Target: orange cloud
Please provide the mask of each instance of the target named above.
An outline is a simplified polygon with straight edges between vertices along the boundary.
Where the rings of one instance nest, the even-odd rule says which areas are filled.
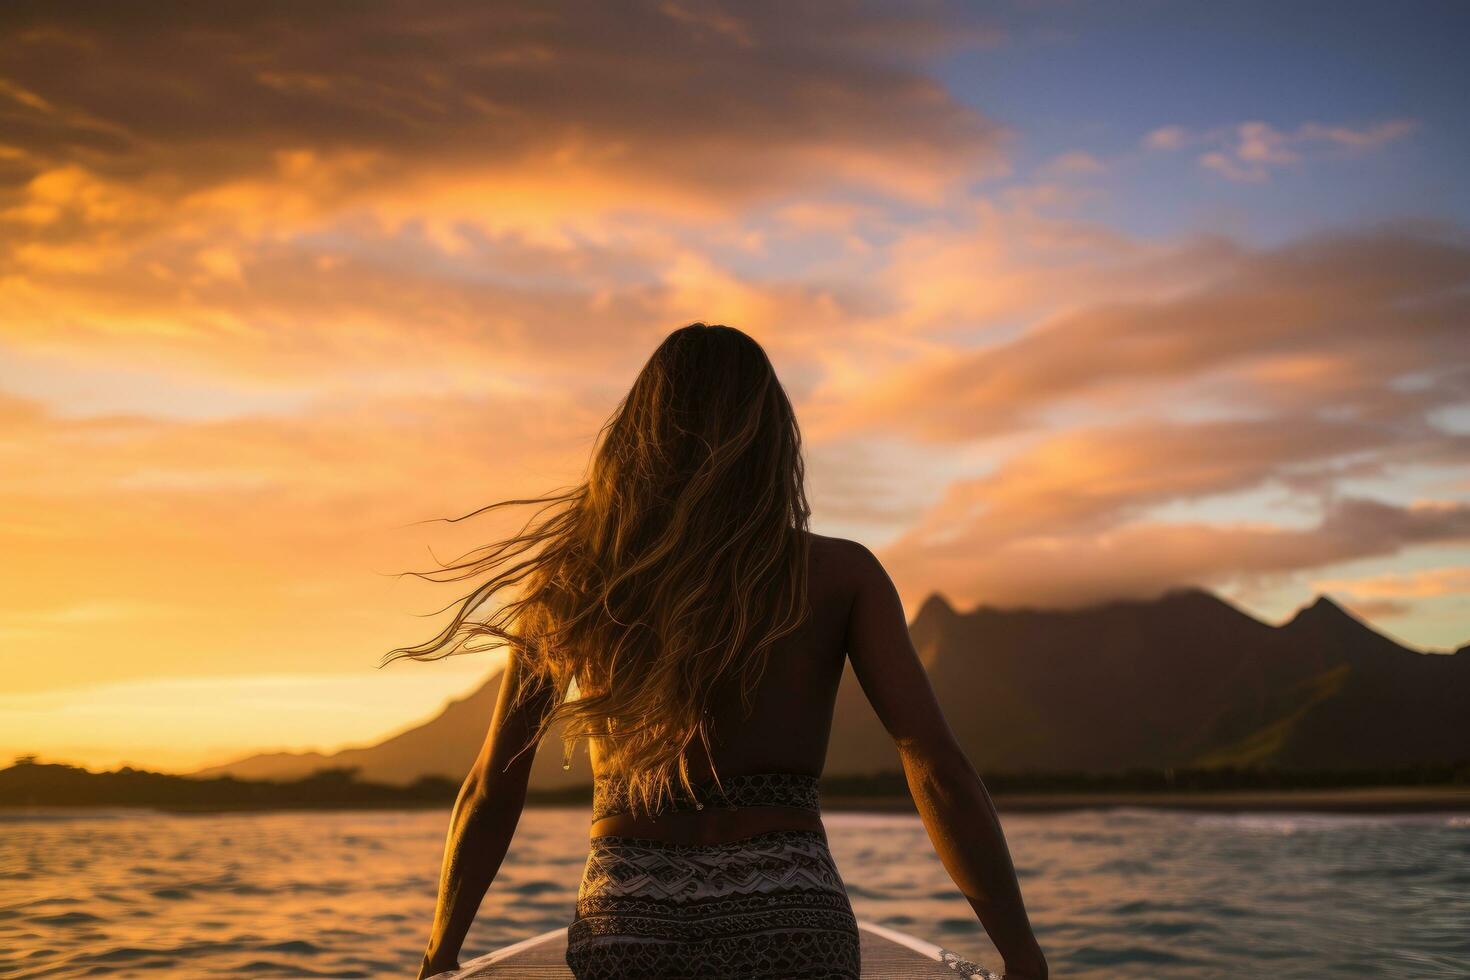
[[[1168,522],[1143,519],[1082,525],[1063,518],[1048,525],[1039,501],[1029,529],[1013,532],[996,517],[976,517],[946,528],[934,517],[925,521],[930,537],[917,532],[902,536],[882,554],[902,583],[918,583],[905,590],[907,599],[916,600],[936,588],[962,603],[982,602],[999,605],[1078,606],[1122,596],[1152,596],[1185,583],[1222,590],[1263,580],[1280,582],[1299,572],[1350,560],[1385,557],[1417,545],[1470,542],[1470,504],[1444,501],[1404,506],[1363,499],[1344,498],[1332,501],[1315,525],[1303,528],[1263,521]]]
[[[0,339],[31,355],[67,353],[83,363],[220,372],[277,384],[334,373],[345,383],[417,387],[425,376],[474,374],[500,385],[546,372],[551,351],[564,371],[592,367],[649,345],[675,321],[719,316],[749,324],[774,346],[803,344],[812,327],[772,330],[761,321],[817,322],[842,316],[842,300],[809,286],[753,287],[710,255],[747,208],[801,204],[814,189],[835,201],[859,193],[901,203],[932,202],[1002,164],[1003,128],[953,97],[929,75],[932,60],[960,48],[996,44],[996,32],[960,8],[853,10],[838,18],[792,6],[723,9],[700,3],[645,4],[615,12],[594,3],[552,13],[537,4],[449,5],[430,15],[411,3],[375,2],[342,19],[323,10],[215,12],[206,25],[186,6],[154,8],[149,16],[39,8],[11,9],[0,69],[12,153],[0,168]],[[742,248],[760,249],[760,228],[740,231]]]
[[[274,174],[282,152],[304,160],[361,158],[362,172],[341,179],[393,184],[413,171],[600,173],[727,198],[751,196],[796,183],[844,177],[900,193],[930,193],[938,182],[993,159],[998,127],[947,95],[926,73],[926,64],[939,53],[995,43],[996,33],[961,10],[850,9],[841,16],[784,5],[719,8],[694,1],[619,8],[584,2],[552,11],[532,2],[438,6],[432,13],[400,0],[355,6],[350,18],[325,8],[269,9],[252,6],[202,15],[187,3],[162,3],[143,15],[134,12],[36,7],[9,10],[1,97],[10,103],[9,141],[24,147],[32,175],[69,163],[111,180],[166,175],[178,190],[196,190]]]
[[[1470,245],[1458,239],[1386,233],[1316,239],[1265,253],[1241,253],[1215,278],[1160,299],[1099,303],[1034,324],[1015,338],[968,350],[940,348],[871,385],[866,395],[838,415],[837,428],[876,428],[936,441],[981,438],[1036,425],[1042,412],[1069,402],[1150,401],[1158,413],[1170,410],[1161,387],[1189,382],[1196,397],[1216,392],[1254,411],[1333,406],[1334,410],[1411,417],[1465,398],[1464,377],[1455,371],[1467,310],[1464,289],[1470,282]],[[1395,378],[1425,372],[1432,378],[1410,391],[1394,387]]]
[[[1386,573],[1355,578],[1314,579],[1313,586],[1322,590],[1342,591],[1363,599],[1420,599],[1440,596],[1470,594],[1470,566],[1453,566],[1398,573]]]

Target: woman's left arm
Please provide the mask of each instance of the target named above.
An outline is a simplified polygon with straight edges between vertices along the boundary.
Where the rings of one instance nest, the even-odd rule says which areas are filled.
[[[503,672],[495,711],[482,749],[455,802],[442,865],[437,904],[428,945],[419,975],[420,979],[458,968],[459,952],[481,902],[502,863],[523,810],[531,768],[536,750],[534,743],[539,724],[552,699],[548,690],[517,698],[521,677],[515,656],[511,655]]]

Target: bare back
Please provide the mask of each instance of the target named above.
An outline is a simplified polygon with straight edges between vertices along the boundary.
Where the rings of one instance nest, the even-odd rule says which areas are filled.
[[[834,705],[847,653],[853,608],[863,566],[855,552],[866,552],[853,542],[812,534],[809,573],[810,615],[798,630],[776,642],[764,674],[750,695],[748,715],[734,686],[716,693],[711,712],[711,755],[719,777],[760,772],[795,772],[820,776],[826,758]],[[594,822],[591,835],[616,834],[696,843],[728,839],[776,829],[821,829],[814,813],[773,806],[720,811],[666,813],[655,819],[622,814]],[[690,778],[695,782],[710,778],[710,758],[690,758]],[[601,772],[601,754],[594,739],[589,751],[594,773]]]

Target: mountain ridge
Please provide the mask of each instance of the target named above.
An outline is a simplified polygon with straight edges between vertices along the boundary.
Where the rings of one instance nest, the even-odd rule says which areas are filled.
[[[1453,654],[1415,651],[1378,632],[1322,594],[1279,625],[1267,624],[1206,589],[1185,585],[1150,599],[1120,599],[1072,609],[1000,608],[982,604],[962,613],[937,591],[924,600],[909,626],[947,718],[978,768],[1007,772],[1236,765],[1332,768],[1406,765],[1470,759],[1470,723],[1459,720],[1458,705],[1470,700],[1470,644]],[[498,670],[471,694],[449,700],[437,715],[374,743],[331,752],[261,753],[200,770],[199,775],[233,774],[245,778],[294,778],[326,766],[359,766],[365,779],[404,784],[424,775],[464,776],[481,744],[498,692]],[[864,775],[899,769],[897,755],[848,665],[839,688],[826,769],[832,775]],[[560,740],[550,736],[538,751],[531,786],[551,789],[591,781],[585,747],[579,747],[570,770],[562,770]]]

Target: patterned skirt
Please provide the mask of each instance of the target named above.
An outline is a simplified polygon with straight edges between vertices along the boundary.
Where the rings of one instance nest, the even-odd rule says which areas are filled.
[[[637,837],[609,836],[593,837],[573,921],[568,930],[567,963],[578,980],[674,980],[678,978],[751,978],[755,980],[858,980],[860,973],[859,934],[849,898],[821,831],[779,830],[718,844],[682,845]]]

